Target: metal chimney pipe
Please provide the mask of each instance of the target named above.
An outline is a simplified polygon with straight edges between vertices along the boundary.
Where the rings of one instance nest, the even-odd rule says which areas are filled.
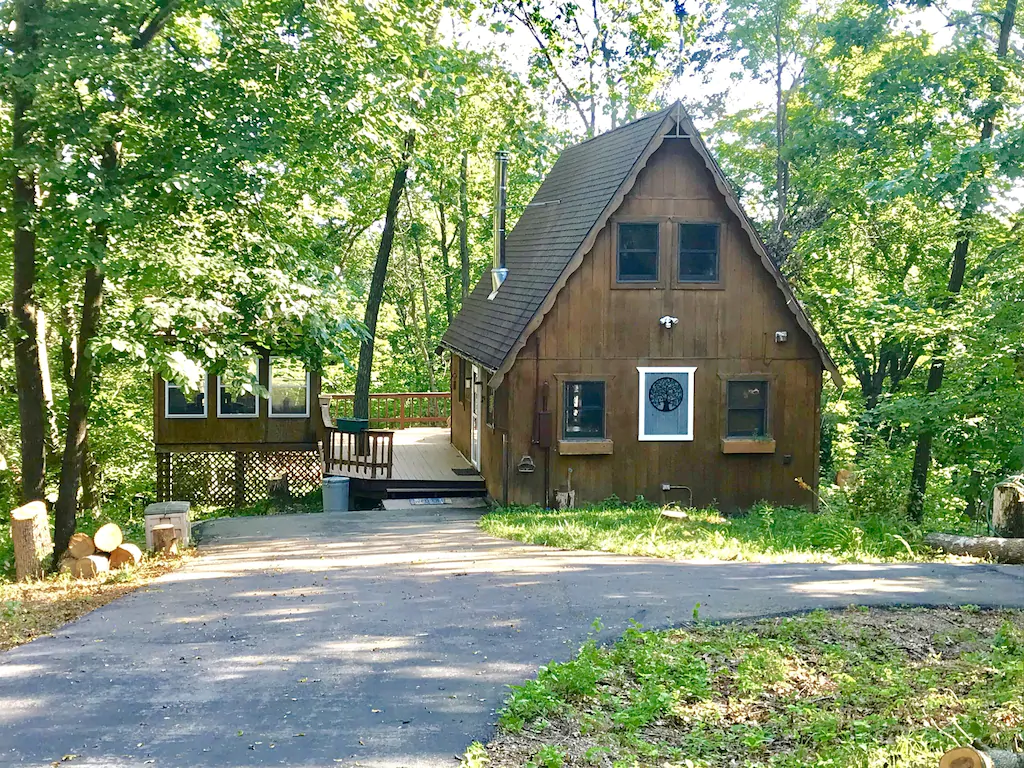
[[[491,274],[492,278],[492,291],[488,299],[493,299],[500,287],[507,277],[508,273],[505,256],[505,238],[507,187],[507,167],[510,153],[506,151],[497,151],[495,155],[494,175],[493,226],[493,254]]]

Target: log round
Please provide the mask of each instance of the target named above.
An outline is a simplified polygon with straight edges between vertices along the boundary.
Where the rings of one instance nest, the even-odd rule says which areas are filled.
[[[11,511],[10,516],[11,533],[16,565],[16,579],[21,580],[41,577],[45,571],[47,559],[52,555],[53,546],[45,504],[40,501],[34,501]]]
[[[96,548],[91,537],[84,533],[79,532],[72,535],[69,541],[67,552],[74,558],[79,559],[96,553]]]
[[[951,554],[996,560],[996,562],[1010,564],[1024,564],[1024,538],[976,537],[934,533],[925,536],[924,544]]]
[[[111,553],[109,559],[109,565],[112,570],[119,569],[128,566],[137,566],[141,561],[142,557],[142,553],[139,547],[132,543],[126,542],[122,544]]]
[[[162,524],[153,526],[151,530],[154,550],[160,552],[167,554],[177,554],[177,538],[173,524]]]
[[[60,573],[65,573],[74,574],[75,565],[79,559],[67,554],[60,560],[58,569]]]
[[[94,535],[93,540],[97,550],[108,553],[112,552],[123,543],[123,535],[121,529],[114,523],[107,523],[99,528]]]
[[[939,768],[1024,768],[1024,754],[1016,753],[1004,750],[992,750],[984,747],[977,749],[973,747],[958,747],[945,753],[940,760]]]
[[[76,560],[72,568],[72,574],[78,578],[91,578],[96,576],[109,570],[109,562],[106,556],[100,555],[92,555]]]

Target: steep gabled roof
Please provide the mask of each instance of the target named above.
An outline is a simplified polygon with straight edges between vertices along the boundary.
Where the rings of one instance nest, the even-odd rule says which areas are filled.
[[[553,305],[558,294],[593,245],[598,234],[632,188],[640,172],[671,131],[688,139],[705,163],[729,208],[736,214],[764,268],[772,275],[798,325],[805,331],[837,385],[842,384],[839,372],[804,310],[773,261],[722,172],[678,101],[672,106],[564,150],[506,240],[506,263],[510,273],[493,300],[487,300],[492,288],[489,272],[485,272],[442,339],[442,345],[494,373],[490,385],[497,386],[515,361],[517,355]]]

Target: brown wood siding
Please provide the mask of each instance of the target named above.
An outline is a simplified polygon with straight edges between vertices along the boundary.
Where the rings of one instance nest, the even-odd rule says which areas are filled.
[[[661,483],[689,486],[697,505],[716,503],[726,512],[766,499],[779,503],[813,505],[813,495],[800,487],[795,478],[816,485],[822,363],[809,338],[798,326],[775,282],[762,265],[699,156],[686,140],[667,140],[654,156],[577,271],[570,278],[550,312],[505,379],[510,405],[510,500],[519,503],[542,503],[544,452],[531,445],[536,369],[551,386],[553,405],[559,401],[558,389],[566,377],[596,375],[606,380],[606,432],[614,444],[613,454],[561,456],[551,448],[551,488],[564,488],[570,466],[578,500],[599,500],[614,494],[624,499],[685,500],[686,493],[662,493]],[[693,442],[642,442],[638,440],[639,366],[695,366]],[[769,406],[775,454],[723,454],[721,445],[725,415],[723,376],[760,373],[772,378]],[[661,279],[656,285],[625,288],[615,284],[616,223],[633,220],[660,221]],[[677,222],[720,222],[720,281],[715,286],[676,284]],[[500,442],[498,463],[485,459],[484,473],[491,491],[496,470],[500,486]],[[521,456],[532,455],[538,471],[528,475],[514,472]],[[662,315],[679,317],[679,324],[669,331],[657,324]],[[775,331],[788,331],[788,342],[775,343]],[[555,412],[556,438],[560,434],[561,414]]]
[[[315,372],[310,374],[310,418],[269,418],[269,401],[265,397],[258,398],[258,418],[222,418],[217,416],[217,378],[214,374],[207,377],[207,414],[205,418],[165,418],[165,381],[158,375],[154,375],[154,441],[158,450],[185,446],[209,449],[214,445],[219,450],[232,450],[237,446],[245,446],[251,450],[255,445],[285,449],[289,446],[315,446],[318,439],[317,421],[320,417],[318,402],[321,386],[321,376]],[[260,381],[265,388],[269,380],[269,360],[265,355],[260,361]]]

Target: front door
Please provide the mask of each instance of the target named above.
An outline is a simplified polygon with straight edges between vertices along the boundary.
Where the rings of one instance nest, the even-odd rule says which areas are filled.
[[[483,392],[484,382],[481,368],[473,364],[471,378],[471,461],[476,469],[480,470],[481,438]]]

